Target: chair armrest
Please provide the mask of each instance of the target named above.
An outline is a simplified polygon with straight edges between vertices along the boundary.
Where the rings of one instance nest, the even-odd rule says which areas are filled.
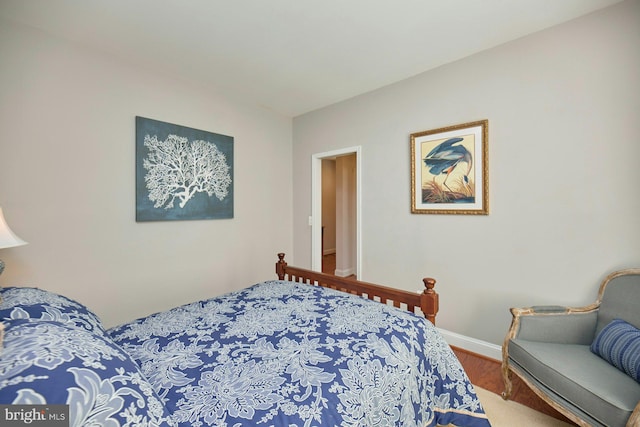
[[[590,306],[577,308],[558,306],[538,306],[523,308],[514,308],[510,310],[513,317],[512,324],[506,339],[519,339],[542,342],[589,345],[593,341],[597,323],[598,305],[594,304]]]
[[[517,309],[520,310],[531,310],[531,314],[535,314],[558,313],[566,313],[570,308],[565,306],[555,305],[549,305],[547,306],[534,306],[524,309]]]

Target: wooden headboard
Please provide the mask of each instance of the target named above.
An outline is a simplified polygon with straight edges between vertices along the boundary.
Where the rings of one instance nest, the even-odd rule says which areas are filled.
[[[381,285],[328,274],[291,266],[284,260],[285,253],[278,253],[278,260],[276,264],[276,272],[280,280],[285,280],[329,288],[357,295],[386,304],[390,303],[397,308],[403,308],[415,313],[417,307],[421,310],[425,317],[435,325],[436,315],[439,309],[439,296],[434,289],[436,281],[431,278],[423,278],[424,290],[419,293],[414,293]]]

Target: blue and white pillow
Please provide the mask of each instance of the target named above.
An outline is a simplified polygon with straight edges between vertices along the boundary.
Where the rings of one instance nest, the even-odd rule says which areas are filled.
[[[639,382],[640,382],[640,330],[622,319],[615,319],[603,328],[591,345],[591,351],[601,357]]]
[[[45,320],[71,324],[86,330],[104,333],[104,328],[98,316],[85,306],[73,300],[58,294],[37,288],[21,287],[0,288],[0,322],[5,321],[22,319]]]
[[[45,320],[20,319],[5,321],[4,347],[0,359],[0,404],[70,404],[70,426],[97,425],[125,425],[170,426],[175,425],[159,397],[131,359],[121,348],[107,337],[69,324]]]

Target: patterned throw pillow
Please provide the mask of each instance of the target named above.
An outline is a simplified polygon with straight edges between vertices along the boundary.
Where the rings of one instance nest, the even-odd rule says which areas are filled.
[[[591,351],[601,357],[639,382],[640,382],[640,330],[621,319],[616,319],[603,328],[591,345]]]
[[[58,294],[38,288],[19,287],[0,288],[2,299],[0,303],[0,321],[7,320],[30,319],[54,321],[65,323],[90,331],[103,333],[104,329],[99,317],[85,306],[73,300]]]
[[[164,405],[135,363],[122,349],[106,336],[97,334],[63,323],[30,319],[7,321],[3,353],[0,359],[0,404],[69,404],[70,425],[75,426],[87,425],[116,426],[143,425],[149,427],[174,425]]]

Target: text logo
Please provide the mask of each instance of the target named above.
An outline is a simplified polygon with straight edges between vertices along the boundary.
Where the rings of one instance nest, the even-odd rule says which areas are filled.
[[[29,426],[52,427],[69,427],[69,405],[0,405],[0,425],[5,426]]]

